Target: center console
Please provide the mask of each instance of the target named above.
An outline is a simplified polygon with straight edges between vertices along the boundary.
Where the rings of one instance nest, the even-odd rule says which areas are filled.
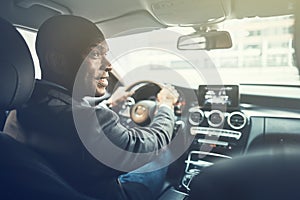
[[[193,137],[191,146],[186,154],[184,174],[181,180],[180,186],[172,192],[170,191],[174,196],[176,192],[179,199],[185,199],[180,197],[184,193],[187,195],[190,189],[189,187],[190,183],[194,176],[200,173],[203,168],[210,166],[218,162],[226,159],[230,159],[234,156],[243,153],[249,132],[250,122],[246,115],[240,110],[239,101],[239,90],[238,85],[214,85],[210,86],[206,85],[200,85],[197,92],[198,97],[198,101],[196,105],[192,105],[187,109],[188,113],[186,121],[186,133]]]
[[[247,138],[249,126],[249,121],[247,117],[239,108],[239,89],[238,85],[200,85],[198,89],[198,105],[188,109],[188,120],[189,134],[194,136],[193,142],[189,150],[185,163],[186,163],[185,174],[182,181],[182,186],[189,190],[188,186],[191,178],[192,177],[200,172],[202,168],[212,165],[216,162],[226,159],[231,159],[234,155],[241,154],[245,145]]]

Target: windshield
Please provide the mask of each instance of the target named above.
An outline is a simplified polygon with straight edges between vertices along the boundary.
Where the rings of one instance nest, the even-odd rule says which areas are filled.
[[[230,32],[233,42],[233,46],[229,49],[204,51],[205,50],[187,50],[179,51],[176,46],[178,37],[183,34],[193,33],[193,28],[170,28],[136,34],[128,36],[114,37],[108,40],[110,47],[114,67],[121,77],[125,77],[125,82],[135,79],[152,79],[162,73],[162,79],[173,84],[185,85],[177,80],[168,76],[171,71],[179,74],[185,78],[183,82],[187,82],[194,87],[204,83],[218,83],[243,84],[300,85],[298,70],[295,66],[293,59],[294,50],[292,45],[293,41],[293,33],[294,17],[289,15],[264,18],[251,18],[228,20],[217,26],[221,30],[226,30]],[[141,68],[144,73],[132,75],[126,78],[127,74]],[[207,72],[208,69],[213,69],[213,72]],[[206,77],[210,74],[210,78]]]

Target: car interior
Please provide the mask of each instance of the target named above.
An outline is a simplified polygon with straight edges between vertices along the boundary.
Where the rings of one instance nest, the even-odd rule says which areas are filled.
[[[113,66],[110,78],[109,93],[114,96],[121,88],[134,93],[112,109],[120,116],[120,121],[125,127],[146,126],[152,122],[148,116],[142,122],[138,117],[142,109],[153,115],[156,104],[156,96],[163,84],[172,84],[180,94],[174,108],[175,120],[174,135],[171,145],[174,149],[174,159],[169,164],[164,186],[158,200],[210,199],[299,199],[300,169],[300,40],[297,36],[300,29],[300,4],[294,0],[167,0],[112,0],[108,1],[94,0],[79,1],[73,0],[3,0],[0,9],[1,42],[0,67],[0,127],[2,131],[9,112],[26,103],[30,97],[37,79],[43,79],[34,47],[36,33],[43,22],[52,16],[61,15],[73,15],[85,17],[95,23],[104,34],[110,49],[108,56]],[[1,131],[0,140],[0,192],[0,198],[7,199],[96,199],[77,191],[52,168],[48,161],[25,144],[16,141],[5,133]]]

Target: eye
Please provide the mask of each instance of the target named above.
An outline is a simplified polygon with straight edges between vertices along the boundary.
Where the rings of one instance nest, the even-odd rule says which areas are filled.
[[[98,50],[92,50],[89,55],[89,57],[91,57],[93,59],[97,59],[101,58],[102,55],[100,51]]]

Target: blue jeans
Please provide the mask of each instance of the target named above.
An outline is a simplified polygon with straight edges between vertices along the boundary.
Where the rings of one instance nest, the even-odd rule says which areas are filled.
[[[119,180],[121,183],[132,182],[136,182],[145,185],[150,191],[153,195],[155,197],[157,197],[160,193],[162,189],[168,169],[168,166],[160,168],[161,164],[169,161],[171,157],[171,155],[169,151],[165,151],[158,159],[151,162],[131,172],[129,172],[120,176],[119,175]],[[158,169],[154,171],[150,170],[154,168]]]

